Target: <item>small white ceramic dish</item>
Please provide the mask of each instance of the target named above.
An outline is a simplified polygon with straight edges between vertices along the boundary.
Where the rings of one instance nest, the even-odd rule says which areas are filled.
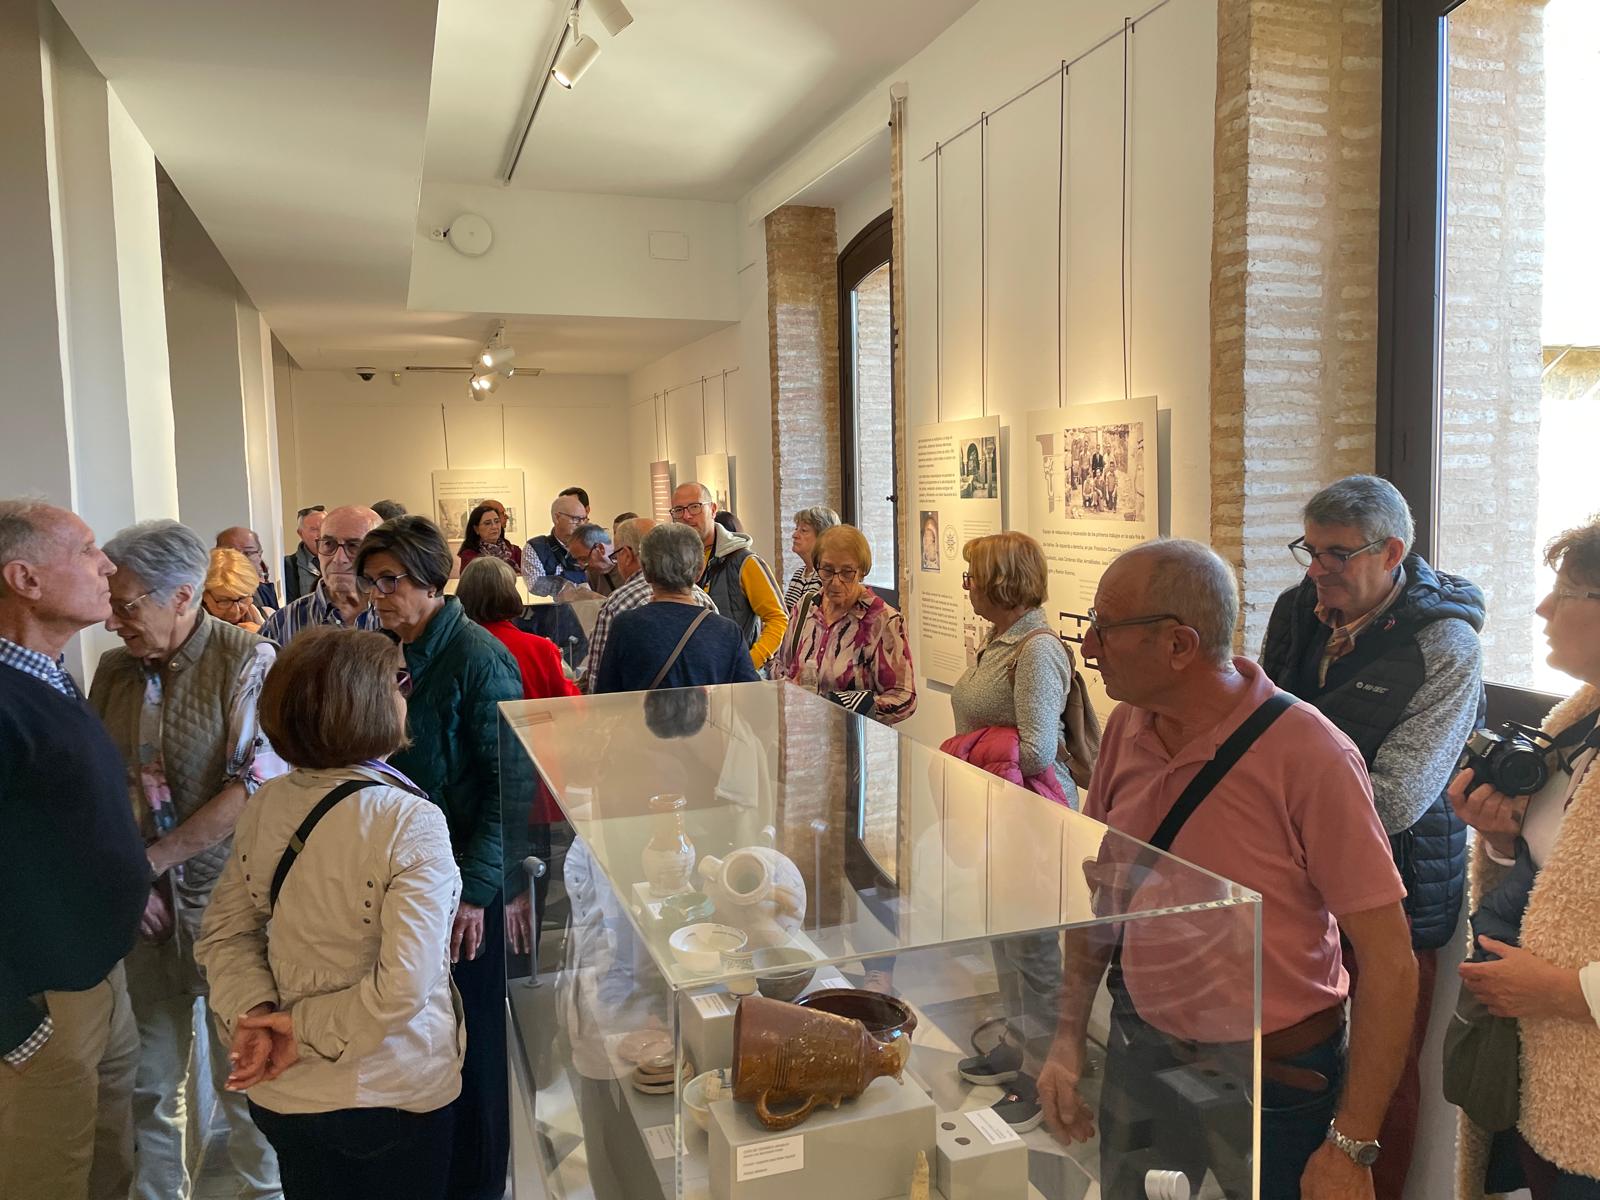
[[[741,951],[747,943],[747,936],[744,932],[725,925],[710,923],[696,923],[677,930],[669,937],[669,945],[677,961],[695,974],[712,974],[721,969],[724,953]]]
[[[711,1099],[729,1095],[732,1091],[728,1068],[705,1072],[689,1080],[680,1093],[683,1105],[689,1112],[700,1129],[708,1132],[710,1123],[709,1106]],[[707,1097],[707,1085],[715,1077],[721,1087],[717,1097]]]

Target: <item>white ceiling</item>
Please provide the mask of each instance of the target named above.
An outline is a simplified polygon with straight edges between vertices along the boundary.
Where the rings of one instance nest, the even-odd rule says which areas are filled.
[[[627,0],[635,22],[613,39],[593,19],[581,27],[601,44],[601,56],[572,90],[549,86],[513,182],[531,188],[735,201],[827,124],[960,17],[976,0]],[[560,29],[566,5],[555,0],[440,0],[438,53],[428,134],[426,170],[429,177],[484,183],[496,179],[525,99]]]
[[[55,0],[57,7],[117,93],[190,206],[291,355],[304,367],[436,365],[443,358],[466,362],[493,315],[411,312],[405,305],[422,178],[493,183],[535,75],[560,29],[565,0],[274,0],[269,4],[221,4],[200,0]],[[729,200],[741,196],[832,119],[971,7],[974,0],[629,0],[635,23],[615,39],[589,21],[603,53],[574,91],[550,86],[515,184],[535,188]],[[632,369],[717,328],[708,322],[576,318],[537,318],[527,331],[547,369],[608,373]]]

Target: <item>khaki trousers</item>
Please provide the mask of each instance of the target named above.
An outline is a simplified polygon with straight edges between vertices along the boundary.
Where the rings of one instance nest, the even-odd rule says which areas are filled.
[[[81,992],[46,992],[43,998],[55,1025],[52,1036],[21,1070],[0,1062],[0,1197],[11,1200],[126,1200],[131,1182],[133,1161],[131,1102],[140,1045],[125,983],[124,968],[120,962],[100,984]]]

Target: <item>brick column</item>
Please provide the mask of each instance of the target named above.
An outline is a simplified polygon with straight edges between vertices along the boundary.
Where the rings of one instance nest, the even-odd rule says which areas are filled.
[[[1289,5],[1263,0],[1220,0],[1215,151],[1212,304],[1212,543],[1241,572],[1241,633],[1246,651],[1258,649],[1273,599],[1301,573],[1283,547],[1300,530],[1299,509],[1318,487],[1342,475],[1372,469],[1374,459],[1379,165],[1381,117],[1381,0],[1341,0]]]
[[[774,546],[787,546],[790,514],[797,509],[821,503],[838,509],[840,503],[839,440],[839,363],[835,211],[831,209],[791,205],[774,210],[765,220],[768,279],[769,342],[773,406]]]

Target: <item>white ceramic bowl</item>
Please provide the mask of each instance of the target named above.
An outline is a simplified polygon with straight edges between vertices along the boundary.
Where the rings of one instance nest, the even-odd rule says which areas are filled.
[[[728,926],[712,923],[695,923],[677,930],[669,937],[669,945],[677,961],[690,971],[699,974],[714,974],[722,968],[722,956],[726,952],[743,950],[748,940],[746,933]]]
[[[717,1077],[721,1080],[723,1097],[731,1094],[731,1085],[727,1068],[702,1073],[689,1080],[680,1093],[683,1107],[689,1111],[696,1125],[703,1131],[709,1132],[710,1117],[709,1106],[705,1091],[707,1082],[713,1077]]]

